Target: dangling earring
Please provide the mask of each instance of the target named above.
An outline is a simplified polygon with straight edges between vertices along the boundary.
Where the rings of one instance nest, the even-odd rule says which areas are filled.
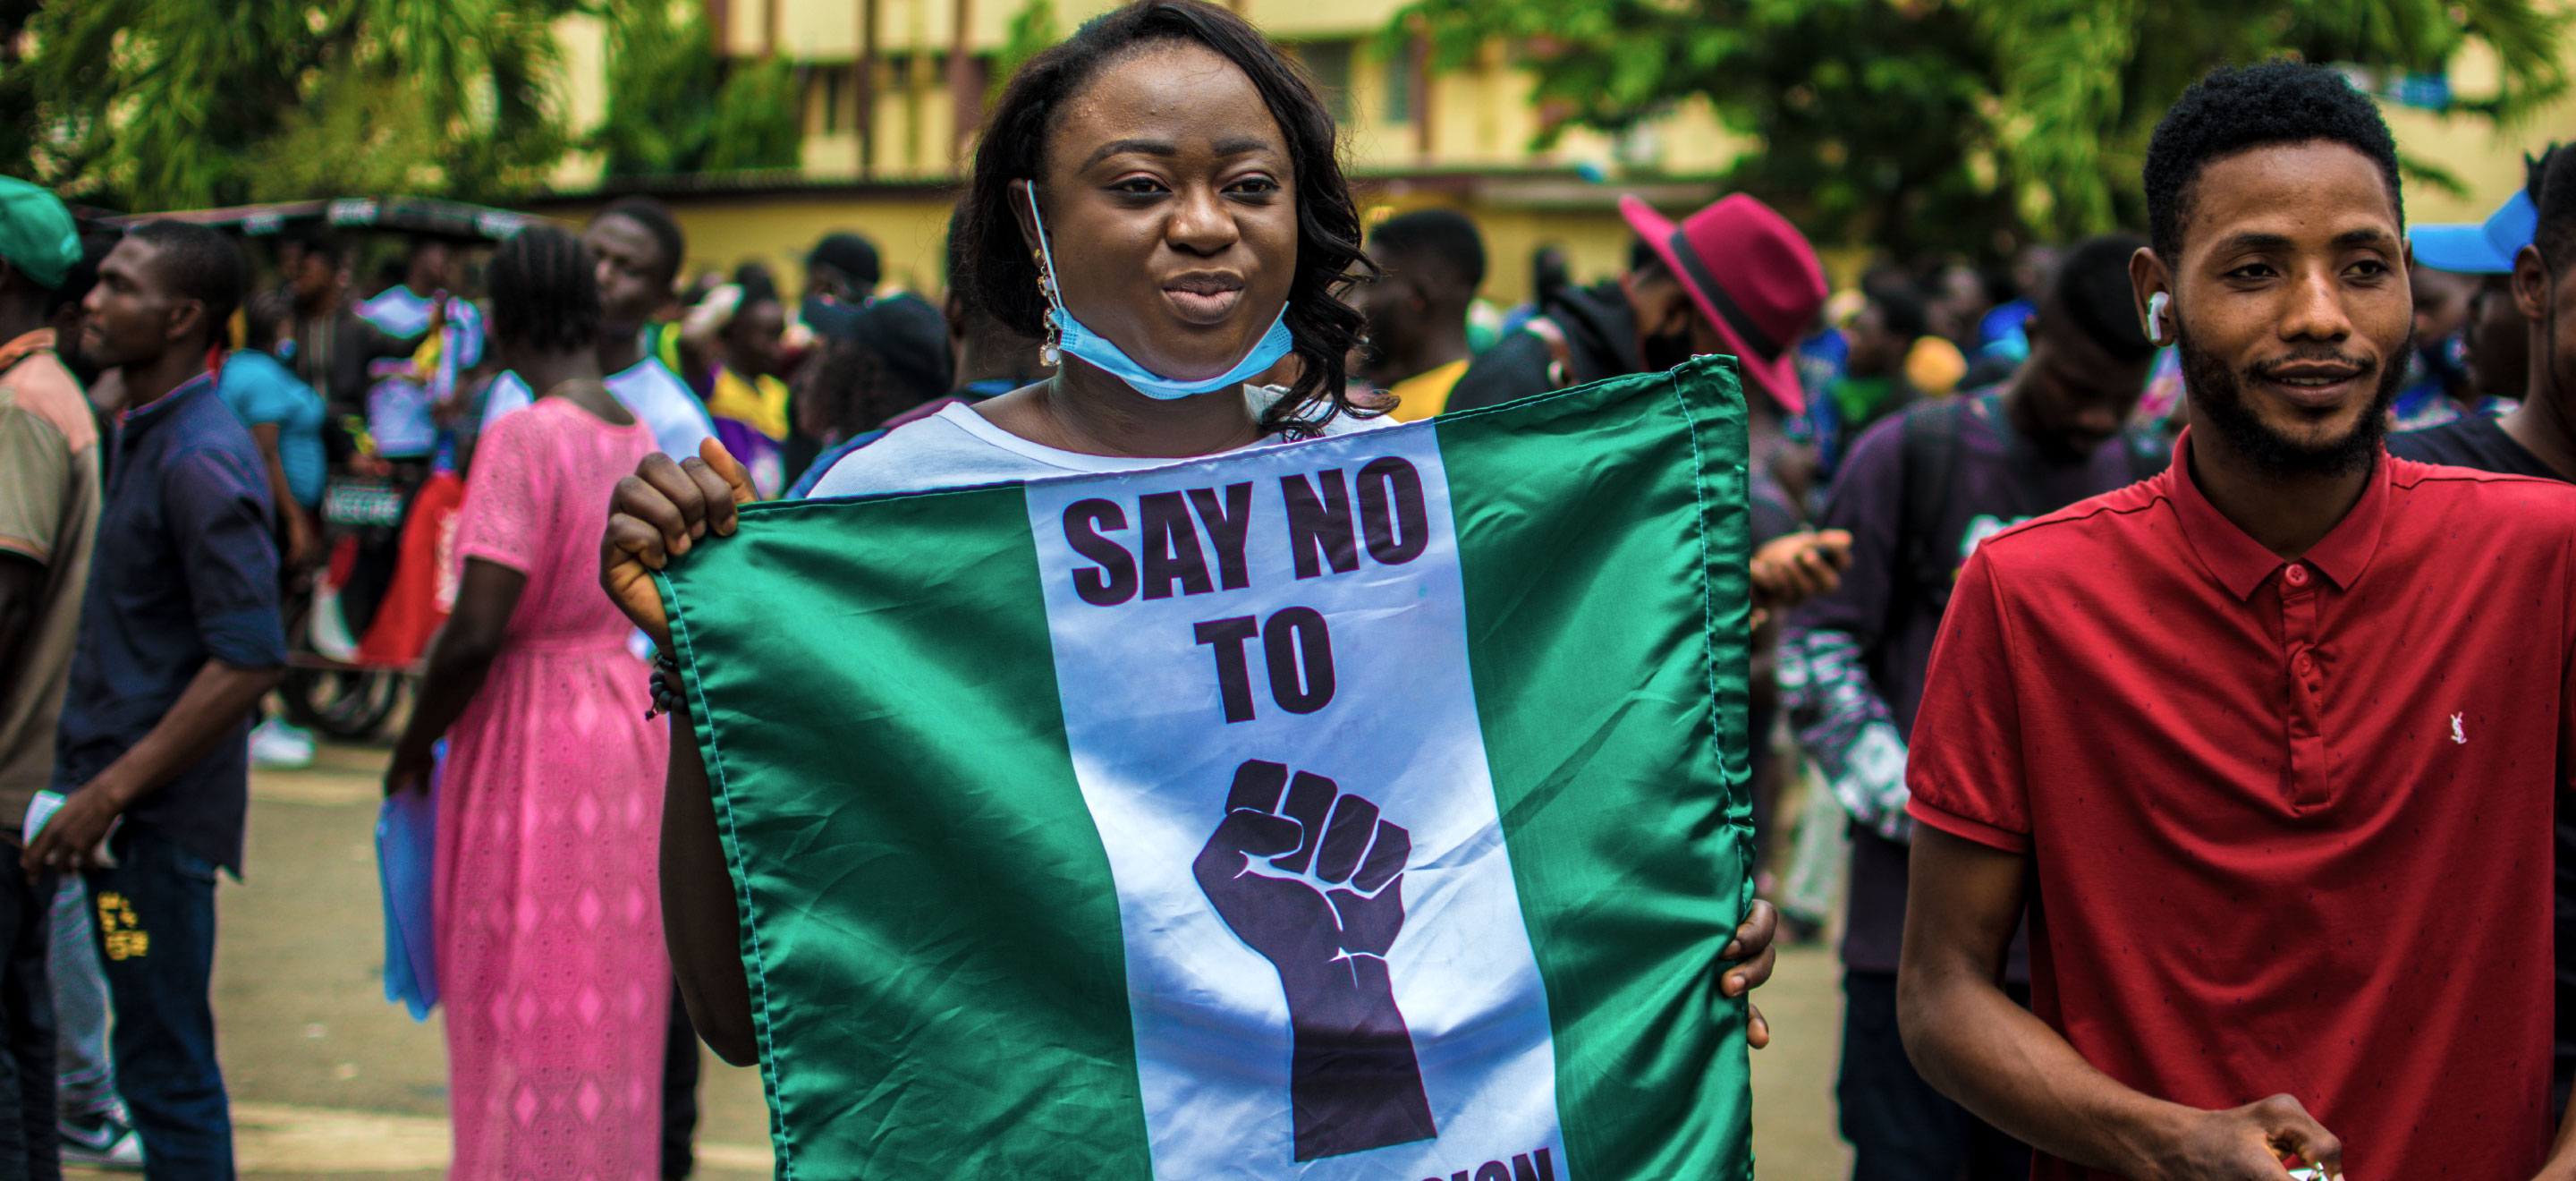
[[[1059,367],[1061,330],[1052,314],[1045,316],[1045,334],[1039,353],[1041,366],[1052,369]],[[1033,259],[1038,268],[1038,283],[1049,304],[1051,310],[1060,304],[1060,297],[1043,251],[1032,251]]]

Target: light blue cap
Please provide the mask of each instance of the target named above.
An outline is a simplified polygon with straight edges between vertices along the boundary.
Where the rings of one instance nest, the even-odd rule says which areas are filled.
[[[2509,274],[2513,271],[2514,259],[2521,247],[2532,242],[2537,224],[2537,211],[2527,191],[2518,190],[2482,224],[2437,224],[2416,226],[2409,233],[2416,263],[2432,269],[2467,274]]]

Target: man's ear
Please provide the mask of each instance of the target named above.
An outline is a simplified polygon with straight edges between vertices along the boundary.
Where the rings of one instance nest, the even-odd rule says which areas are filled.
[[[164,340],[174,342],[186,339],[203,325],[207,306],[201,301],[192,299],[176,300],[164,314]],[[215,333],[222,331],[220,326],[208,326],[210,341],[217,340]]]
[[[2178,314],[2172,310],[2172,275],[2165,263],[2151,247],[2141,247],[2132,255],[2129,266],[2135,311],[2144,330],[2152,342],[2160,346],[2171,344]],[[2160,325],[2150,315],[2150,306],[2158,295],[2164,295],[2166,307]]]
[[[2516,253],[2511,279],[2511,289],[2517,312],[2527,321],[2538,322],[2545,320],[2550,312],[2550,290],[2552,276],[2536,244],[2525,244]]]

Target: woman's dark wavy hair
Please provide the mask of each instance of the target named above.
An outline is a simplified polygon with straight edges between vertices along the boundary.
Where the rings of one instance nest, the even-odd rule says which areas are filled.
[[[961,220],[963,267],[951,278],[968,307],[990,315],[1003,326],[1032,337],[1044,336],[1047,304],[1038,286],[1038,268],[1019,234],[1010,182],[1042,178],[1047,143],[1062,107],[1105,67],[1143,47],[1178,41],[1197,43],[1230,60],[1252,81],[1285,137],[1294,169],[1299,233],[1297,264],[1286,319],[1301,369],[1289,393],[1265,413],[1262,429],[1298,437],[1312,435],[1337,414],[1365,416],[1381,412],[1353,402],[1346,392],[1345,357],[1362,336],[1362,314],[1340,298],[1360,269],[1374,273],[1362,250],[1361,222],[1343,174],[1336,125],[1305,74],[1249,23],[1225,9],[1201,0],[1140,0],[1087,22],[1073,36],[1029,60],[1010,80],[983,131]]]

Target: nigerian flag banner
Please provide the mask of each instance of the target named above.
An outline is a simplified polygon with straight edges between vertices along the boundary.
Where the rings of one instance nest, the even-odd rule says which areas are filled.
[[[664,588],[733,871],[780,1176],[807,1178],[1093,1178],[1528,1181],[1750,1177],[1745,1006],[1718,993],[1717,958],[1748,902],[1746,424],[1733,360],[1713,357],[1500,407],[1124,473],[860,499],[748,506],[737,534],[674,565]]]

